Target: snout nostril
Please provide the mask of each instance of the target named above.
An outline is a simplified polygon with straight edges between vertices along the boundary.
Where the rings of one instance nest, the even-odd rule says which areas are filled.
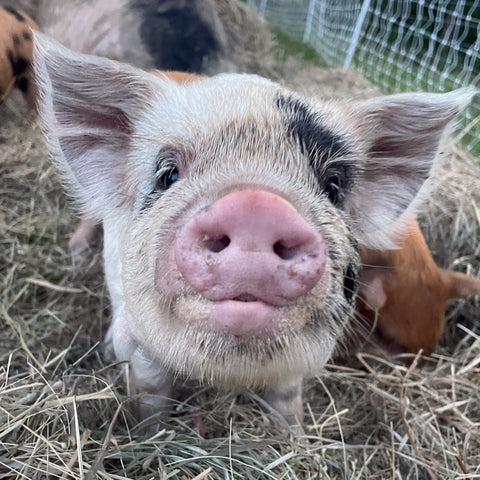
[[[211,238],[206,235],[203,240],[203,244],[206,249],[213,253],[218,253],[227,248],[231,241],[229,237],[225,235],[217,238]]]
[[[289,260],[293,259],[296,255],[297,251],[297,247],[288,247],[281,241],[277,241],[273,246],[273,250],[277,256],[281,258],[283,260]]]

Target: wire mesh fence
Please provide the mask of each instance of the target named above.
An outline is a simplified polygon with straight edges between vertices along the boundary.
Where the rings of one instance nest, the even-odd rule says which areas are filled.
[[[302,41],[313,47],[328,66],[354,67],[386,93],[410,90],[442,92],[469,85],[480,87],[480,0],[433,1],[415,0],[390,1],[386,0],[247,0],[274,25],[296,40]],[[477,96],[465,115],[458,134],[470,151],[480,156],[480,100]]]

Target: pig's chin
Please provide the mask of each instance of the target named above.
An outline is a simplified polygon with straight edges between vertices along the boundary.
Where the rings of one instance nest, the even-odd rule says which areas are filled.
[[[151,352],[153,358],[161,359],[167,367],[185,376],[216,385],[243,387],[255,387],[283,381],[289,377],[306,375],[317,372],[329,358],[335,345],[336,329],[329,326],[327,321],[319,318],[330,312],[321,313],[312,307],[308,301],[278,306],[274,306],[246,297],[239,300],[209,301],[198,295],[177,298],[172,304],[172,317],[160,335],[152,335],[145,349]]]
[[[200,321],[198,328],[193,327],[190,321],[181,327],[164,329],[162,336],[157,338],[158,342],[153,339],[150,345],[167,367],[181,375],[214,385],[228,387],[262,387],[269,384],[281,382],[293,377],[300,377],[317,373],[329,358],[334,348],[337,331],[314,323],[319,312],[309,311],[305,307],[304,311],[296,309],[298,314],[304,318],[304,327],[296,331],[285,328],[281,334],[277,328],[276,333],[253,336],[226,334],[200,327]],[[289,312],[283,312],[285,322],[291,323]],[[245,315],[241,311],[238,315],[239,322]]]

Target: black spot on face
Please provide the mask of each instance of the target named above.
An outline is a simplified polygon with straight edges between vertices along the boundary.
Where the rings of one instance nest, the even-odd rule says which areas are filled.
[[[346,145],[342,138],[338,135],[321,125],[321,120],[318,115],[311,111],[308,105],[300,99],[290,96],[286,96],[278,94],[275,99],[277,107],[287,115],[287,127],[290,134],[297,136],[304,153],[308,155],[311,159],[320,153],[324,152],[328,152],[329,156],[337,156],[342,153],[346,153]]]
[[[4,6],[3,9],[7,12],[14,16],[16,19],[17,20],[21,22],[25,22],[26,20],[26,18],[17,10],[10,6]]]
[[[13,34],[15,35],[12,35],[13,44],[16,46],[18,46],[20,43],[20,38],[17,34]]]
[[[138,7],[141,11],[141,24],[140,31],[142,40],[153,59],[156,68],[167,70],[175,70],[191,72],[202,72],[205,62],[217,58],[221,48],[212,27],[201,19],[195,7],[196,2],[190,1],[186,2],[147,2],[143,5],[139,2]]]
[[[347,267],[344,277],[343,285],[344,295],[350,305],[353,301],[357,292],[358,288],[359,267],[351,262]]]
[[[32,37],[30,33],[31,32],[25,31],[23,31],[22,35],[24,39],[24,40],[29,41],[33,38]]]
[[[11,50],[7,50],[7,56],[11,65],[13,72],[13,76],[17,77],[23,74],[27,69],[29,65],[29,63],[25,58],[21,57],[15,58],[12,51]]]
[[[345,141],[341,135],[336,134],[321,124],[321,118],[318,113],[313,112],[305,102],[295,97],[278,94],[275,99],[275,103],[280,110],[285,113],[287,130],[288,134],[298,141],[303,154],[307,156],[318,180],[321,191],[326,193],[331,203],[342,208],[345,196],[353,181],[353,165],[347,158],[350,153]]]

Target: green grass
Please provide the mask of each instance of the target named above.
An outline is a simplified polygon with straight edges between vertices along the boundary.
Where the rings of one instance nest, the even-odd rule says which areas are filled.
[[[327,65],[322,60],[316,50],[308,45],[300,41],[294,39],[277,27],[271,27],[276,40],[276,44],[273,50],[273,54],[277,60],[282,61],[289,57],[293,57],[306,65],[310,66],[327,67]]]

